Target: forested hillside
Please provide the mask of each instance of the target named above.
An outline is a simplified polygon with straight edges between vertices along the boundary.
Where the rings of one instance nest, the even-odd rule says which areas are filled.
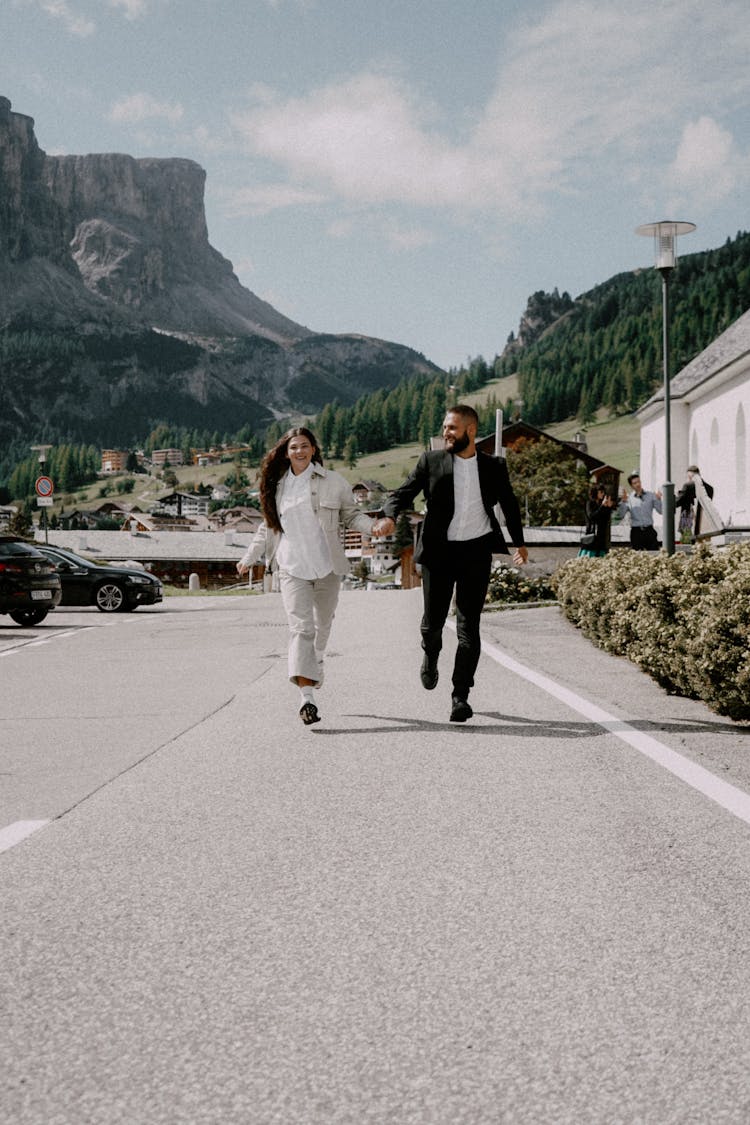
[[[493,430],[495,407],[503,407],[507,419],[520,412],[525,420],[542,427],[576,416],[582,426],[590,422],[602,406],[612,416],[633,412],[662,382],[661,276],[652,268],[615,276],[574,300],[567,294],[538,292],[530,297],[516,336],[512,333],[501,355],[488,362],[481,356],[439,378],[422,377],[387,391],[365,396],[346,409],[336,402],[324,406],[316,421],[323,448],[340,459],[385,449],[399,443],[417,441],[425,445],[439,429],[446,405],[484,386],[490,380],[518,374],[519,396],[505,403],[490,396],[479,410],[482,432]],[[680,258],[670,286],[672,373],[676,373],[750,306],[750,233],[741,233],[720,248]]]
[[[538,326],[546,306],[550,320],[527,344],[521,332],[518,341],[511,339],[502,356],[494,361],[494,374],[500,376],[518,373],[524,419],[540,426],[575,416],[585,425],[601,405],[614,414],[635,410],[652,394],[662,377],[661,314],[661,279],[655,268],[616,276],[572,301],[537,293],[530,300],[531,319]],[[717,249],[680,258],[670,286],[671,374],[675,374],[750,306],[750,234],[743,232]]]
[[[495,408],[503,407],[507,419],[520,412],[524,419],[542,427],[574,417],[585,426],[603,406],[610,415],[625,415],[641,405],[661,382],[661,278],[653,268],[616,276],[574,300],[567,294],[537,292],[530,297],[516,336],[512,333],[503,351],[490,362],[480,356],[446,374],[412,374],[390,389],[382,388],[358,399],[352,406],[329,400],[311,421],[326,455],[353,465],[360,456],[414,441],[425,447],[439,430],[446,406],[478,391],[491,380],[517,373],[519,390],[512,400],[497,401],[491,392],[478,407],[482,433],[494,430]],[[750,233],[741,233],[720,248],[680,258],[671,288],[672,369],[674,374],[750,307]],[[133,438],[145,449],[167,446],[188,449],[210,445],[248,443],[248,455],[255,464],[291,421],[286,417],[273,421],[261,437],[246,425],[232,433],[203,433],[175,424],[161,424],[147,436]],[[27,459],[24,480],[33,481],[34,466],[26,443],[16,442],[0,448],[0,501],[23,494],[18,477],[10,484],[14,468]]]

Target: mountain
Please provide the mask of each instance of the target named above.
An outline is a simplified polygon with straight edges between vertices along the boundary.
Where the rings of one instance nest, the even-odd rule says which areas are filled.
[[[529,300],[517,337],[511,336],[501,356],[494,360],[493,373],[499,377],[516,373],[524,420],[542,426],[574,417],[586,425],[602,405],[613,415],[632,412],[645,402],[662,380],[662,341],[661,280],[655,268],[618,274],[572,300],[568,295],[535,293]],[[671,374],[678,372],[750,307],[750,233],[741,232],[718,248],[680,257],[670,285],[670,334]]]
[[[346,405],[368,392],[423,374],[439,374],[439,369],[409,347],[364,336],[316,333],[288,318],[241,285],[229,261],[209,244],[204,205],[205,171],[187,159],[137,159],[121,153],[50,157],[37,145],[32,118],[13,111],[9,99],[0,97],[0,402],[0,440],[77,440],[111,444],[131,442],[159,422],[230,433],[247,424],[259,431],[280,413],[312,413],[334,397]]]

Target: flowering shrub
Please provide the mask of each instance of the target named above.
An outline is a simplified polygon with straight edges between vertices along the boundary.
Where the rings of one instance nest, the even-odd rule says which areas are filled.
[[[750,719],[750,544],[740,544],[720,553],[703,544],[692,555],[654,556],[642,552],[616,551],[601,559],[577,558],[565,564],[551,580],[565,615],[602,649],[628,657],[671,693],[702,700],[716,712],[736,720]]]
[[[556,596],[550,584],[550,579],[543,577],[531,578],[522,573],[519,569],[505,566],[501,566],[494,570],[490,578],[487,597],[488,603],[519,603],[548,600],[554,600]]]

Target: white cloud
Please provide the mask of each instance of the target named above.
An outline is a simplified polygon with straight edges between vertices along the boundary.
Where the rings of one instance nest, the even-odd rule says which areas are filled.
[[[70,34],[82,38],[92,35],[96,30],[96,23],[78,10],[78,5],[71,3],[67,0],[26,0],[27,3],[32,4],[52,18],[59,20]],[[146,14],[149,0],[98,0],[99,4],[122,11],[126,19],[134,20]]]
[[[290,184],[305,197],[308,192],[359,206],[399,203],[415,207],[451,209],[455,214],[483,213],[524,218],[540,213],[557,193],[585,193],[600,172],[637,186],[651,182],[669,162],[665,152],[681,145],[674,172],[686,171],[695,180],[698,172],[689,155],[697,142],[686,122],[711,119],[710,141],[715,153],[731,151],[731,138],[720,121],[745,104],[750,90],[750,27],[743,0],[719,0],[707,8],[701,0],[628,0],[616,3],[588,0],[561,0],[536,21],[519,25],[504,47],[494,91],[456,142],[455,121],[439,119],[437,106],[426,104],[416,90],[389,72],[370,70],[309,92],[308,96],[285,100],[264,90],[251,107],[233,115],[234,126],[251,152],[284,169]]]
[[[296,178],[325,186],[341,197],[359,201],[382,202],[397,199],[420,202],[425,190],[420,181],[423,173],[433,179],[442,158],[447,167],[451,160],[450,146],[426,130],[418,108],[396,81],[379,74],[367,73],[314,92],[309,98],[280,102],[271,101],[266,90],[262,102],[250,110],[233,116],[235,125],[254,151],[286,167]],[[432,188],[447,200],[450,190],[433,181]]]
[[[145,14],[147,7],[147,0],[108,0],[109,5],[116,9],[123,9],[125,16],[128,20],[134,20]]]
[[[173,125],[177,124],[183,117],[184,111],[181,103],[169,103],[159,102],[148,94],[140,92],[119,100],[112,105],[108,117],[114,122],[124,124],[135,124],[150,120],[164,120]]]
[[[696,121],[689,123],[684,129],[675,159],[669,171],[669,180],[682,199],[703,203],[716,202],[729,196],[747,172],[747,162],[741,160],[735,150],[732,135],[709,116],[703,116]]]
[[[41,10],[51,17],[61,21],[69,33],[82,38],[90,36],[95,30],[95,24],[84,16],[76,12],[72,6],[65,0],[38,0],[38,5]]]

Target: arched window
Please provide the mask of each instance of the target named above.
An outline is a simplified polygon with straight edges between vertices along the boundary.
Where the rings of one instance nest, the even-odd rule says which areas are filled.
[[[738,506],[742,507],[746,498],[747,459],[746,454],[746,426],[743,406],[740,402],[737,411],[735,426],[735,451],[736,495]]]
[[[696,465],[700,465],[699,443],[697,433],[694,429],[690,442],[690,464]]]

